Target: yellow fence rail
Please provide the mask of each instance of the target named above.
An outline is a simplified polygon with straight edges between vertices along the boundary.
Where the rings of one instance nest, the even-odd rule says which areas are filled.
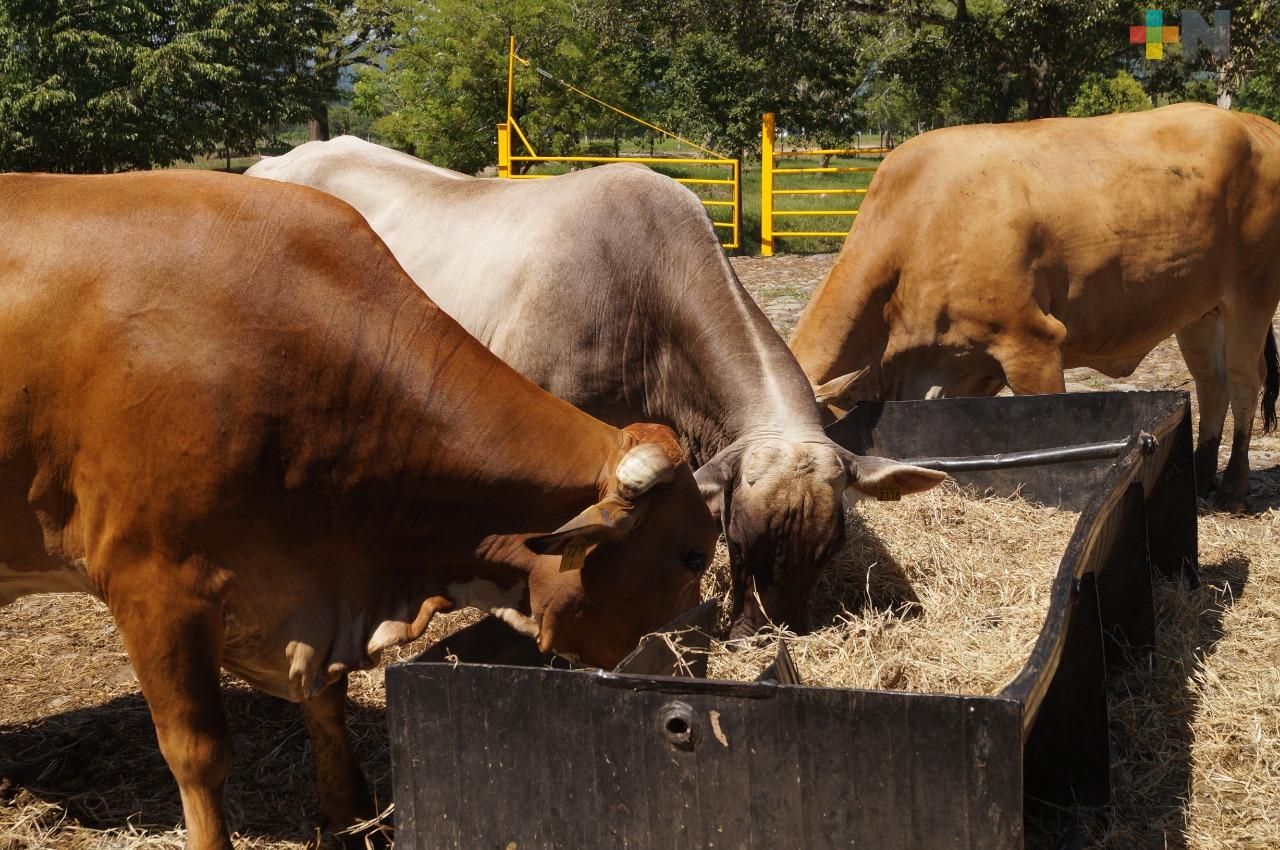
[[[858,207],[827,209],[780,209],[775,205],[780,197],[827,195],[861,196],[866,194],[866,188],[840,187],[821,188],[790,186],[778,188],[775,181],[776,175],[824,175],[870,173],[876,171],[876,166],[850,166],[834,165],[809,167],[777,166],[778,159],[802,157],[877,157],[889,152],[888,148],[824,148],[797,150],[777,150],[775,118],[774,113],[765,113],[762,122],[761,175],[761,252],[763,256],[772,256],[777,238],[822,237],[845,237],[849,230],[775,230],[775,220],[816,217],[848,217],[851,225],[858,212]]]
[[[721,155],[603,101],[539,68],[533,70],[571,91],[638,124],[692,148],[707,156],[701,157],[661,156],[552,156],[538,155],[513,114],[514,75],[517,63],[530,67],[528,61],[517,55],[515,37],[509,39],[507,115],[506,121],[497,125],[498,164],[497,176],[504,179],[544,179],[555,174],[533,170],[541,165],[591,166],[608,163],[638,163],[659,168],[678,168],[682,173],[692,169],[703,176],[672,176],[674,180],[692,189],[707,210],[712,225],[719,232],[727,232],[721,243],[727,250],[740,247],[741,197],[741,175],[740,160]],[[524,147],[525,154],[516,153],[516,140]],[[728,216],[717,218],[712,211],[723,211]]]

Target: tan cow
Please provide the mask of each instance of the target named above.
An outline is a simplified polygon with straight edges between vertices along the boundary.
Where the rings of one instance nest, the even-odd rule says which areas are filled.
[[[229,847],[222,795],[231,744],[219,694],[220,666],[275,696],[300,702],[314,739],[321,803],[331,825],[344,826],[368,810],[367,792],[349,746],[343,713],[347,672],[372,665],[382,649],[419,637],[434,613],[468,605],[488,610],[553,650],[612,666],[643,635],[692,604],[717,531],[672,433],[663,426],[608,427],[539,389],[492,355],[424,296],[354,209],[315,190],[225,175],[171,172],[104,177],[0,175],[0,605],[29,593],[83,591],[105,600],[120,630],[155,721],[160,747],[180,786],[191,849]]]
[[[768,618],[801,631],[808,628],[808,596],[824,564],[843,542],[846,492],[852,499],[889,489],[908,494],[934,487],[943,474],[878,458],[857,457],[826,438],[808,383],[786,345],[736,278],[703,207],[695,194],[668,178],[635,164],[607,165],[549,179],[516,181],[472,178],[352,137],[305,144],[252,167],[250,175],[313,186],[338,196],[358,209],[428,295],[496,354],[534,382],[615,426],[643,419],[669,424],[680,434],[708,503],[722,523],[735,576],[735,636],[751,633]]]
[[[1128,375],[1154,346],[1174,333],[1195,381],[1201,413],[1196,465],[1202,491],[1211,487],[1228,403],[1235,421],[1232,452],[1218,497],[1225,506],[1241,507],[1248,489],[1248,446],[1268,349],[1265,421],[1271,426],[1280,378],[1269,330],[1280,296],[1280,127],[1262,118],[1198,104],[1183,104],[1148,112],[1086,119],[1052,119],[1011,125],[956,127],[925,134],[904,144],[885,160],[835,264],[798,323],[790,346],[813,384],[836,386],[865,368],[862,381],[839,401],[993,394],[1006,384],[1016,393],[1062,392],[1064,368],[1088,366],[1115,378]]]

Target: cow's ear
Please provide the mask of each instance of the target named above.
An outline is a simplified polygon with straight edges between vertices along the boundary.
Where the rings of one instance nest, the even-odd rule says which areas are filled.
[[[910,495],[926,491],[936,486],[946,478],[946,473],[879,457],[857,455],[850,452],[842,452],[847,474],[846,492],[853,492],[863,497],[875,498],[884,501],[895,501],[905,495]]]
[[[585,548],[610,540],[616,540],[625,537],[635,525],[637,514],[635,506],[614,496],[608,496],[600,502],[591,506],[553,532],[527,538],[524,542],[527,548],[538,554],[551,555],[563,555],[572,549],[572,553],[585,552]]]
[[[742,455],[742,446],[730,445],[709,460],[694,473],[695,480],[710,512],[718,520],[725,522],[734,483],[737,477]]]
[[[856,400],[854,396],[859,386],[863,384],[871,372],[871,367],[867,366],[859,370],[835,378],[819,386],[815,385],[813,389],[815,403],[822,408],[829,405],[847,409]]]

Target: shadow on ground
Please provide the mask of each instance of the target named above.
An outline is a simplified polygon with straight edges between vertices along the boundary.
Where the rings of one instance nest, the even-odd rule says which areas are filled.
[[[0,799],[8,800],[20,793],[62,807],[69,817],[90,829],[138,828],[163,832],[182,822],[182,812],[177,787],[160,753],[148,708],[140,694],[131,694],[95,706],[57,714],[20,726],[0,727]],[[237,686],[222,690],[233,737],[234,757],[227,785],[227,807],[233,830],[246,837],[303,842],[316,839],[318,819],[310,744],[297,706]],[[391,798],[384,709],[349,706],[348,715],[358,757],[380,804]]]
[[[1280,508],[1280,466],[1274,466],[1269,468],[1250,471],[1250,491],[1247,501],[1247,512],[1251,514],[1259,514],[1271,509]]]

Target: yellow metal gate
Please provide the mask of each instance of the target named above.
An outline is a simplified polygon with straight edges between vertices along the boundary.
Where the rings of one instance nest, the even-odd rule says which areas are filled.
[[[761,252],[763,256],[772,256],[777,237],[845,237],[849,230],[809,230],[803,229],[775,230],[775,218],[848,217],[851,225],[859,209],[851,203],[846,208],[830,209],[777,208],[778,199],[791,197],[839,195],[859,199],[868,191],[863,187],[834,186],[820,187],[811,182],[799,185],[788,180],[789,186],[779,188],[776,184],[776,176],[853,174],[874,172],[877,166],[853,165],[832,165],[811,167],[789,166],[777,167],[777,159],[811,157],[845,158],[878,157],[890,152],[889,148],[849,148],[776,150],[775,114],[765,113],[762,124],[761,174]]]
[[[728,237],[720,243],[729,250],[740,246],[740,207],[741,185],[740,161],[710,150],[605,102],[539,68],[534,70],[575,93],[638,124],[688,146],[705,155],[700,157],[654,156],[551,156],[538,154],[520,127],[513,113],[513,83],[517,63],[532,67],[528,61],[517,55],[513,36],[509,42],[507,111],[506,121],[497,125],[498,162],[497,169],[498,177],[508,179],[540,179],[555,175],[532,171],[540,164],[594,165],[617,162],[628,162],[656,166],[677,167],[683,171],[693,171],[693,176],[683,174],[671,178],[692,189],[708,211],[713,226]],[[515,153],[517,140],[526,153]]]

